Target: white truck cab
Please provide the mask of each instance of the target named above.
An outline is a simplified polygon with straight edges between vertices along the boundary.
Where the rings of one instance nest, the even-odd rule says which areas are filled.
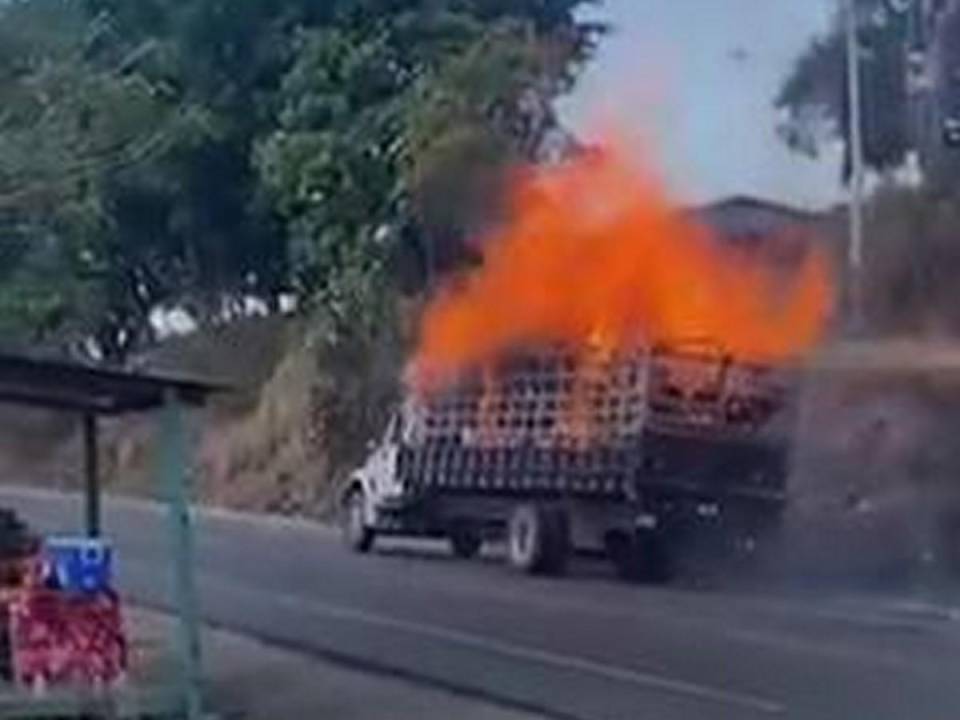
[[[391,418],[383,435],[379,441],[372,441],[368,447],[368,455],[364,464],[352,473],[340,495],[345,540],[352,548],[365,552],[372,546],[374,528],[378,523],[378,515],[383,507],[402,502],[404,495],[404,488],[397,471],[403,423],[402,412],[395,412]]]

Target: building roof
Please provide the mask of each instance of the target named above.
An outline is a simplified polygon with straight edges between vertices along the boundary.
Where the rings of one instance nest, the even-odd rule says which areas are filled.
[[[203,405],[212,394],[228,390],[226,386],[197,379],[134,372],[98,367],[71,361],[34,357],[28,355],[0,352],[0,403],[24,405],[49,409],[108,415],[148,411],[162,406],[171,394],[181,402],[192,405]]]
[[[722,236],[735,238],[744,237],[774,237],[786,232],[797,232],[804,233],[821,228],[828,218],[828,214],[813,212],[772,201],[746,196],[734,196],[711,203],[687,209],[688,213],[698,218]]]
[[[735,195],[695,208],[696,212],[717,212],[743,210],[748,210],[764,212],[781,217],[785,221],[797,223],[814,223],[822,221],[824,216],[820,213],[802,209],[776,201],[744,195]]]

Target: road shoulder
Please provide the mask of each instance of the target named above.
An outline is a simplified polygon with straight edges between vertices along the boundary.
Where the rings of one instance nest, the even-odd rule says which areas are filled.
[[[403,680],[349,669],[302,654],[279,648],[233,632],[206,627],[203,632],[203,647],[210,702],[217,716],[226,720],[273,720],[277,718],[320,717],[336,720],[449,720],[532,720],[533,716]],[[157,644],[160,638],[172,636],[172,619],[166,615],[138,608],[129,613],[128,621],[139,641],[148,646]]]

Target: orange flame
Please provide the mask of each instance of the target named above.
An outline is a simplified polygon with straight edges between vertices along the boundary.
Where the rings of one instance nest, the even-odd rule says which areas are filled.
[[[506,351],[524,346],[561,343],[581,352],[598,345],[619,351],[643,344],[672,344],[697,339],[715,343],[737,356],[778,362],[810,351],[820,338],[832,307],[832,281],[825,255],[817,249],[808,252],[802,265],[787,279],[766,264],[737,253],[716,240],[705,227],[676,209],[652,173],[627,161],[625,152],[609,147],[550,168],[530,171],[514,184],[509,222],[484,239],[482,266],[446,286],[427,309],[422,322],[420,344],[408,377],[420,391],[449,381],[462,371],[491,363]]]

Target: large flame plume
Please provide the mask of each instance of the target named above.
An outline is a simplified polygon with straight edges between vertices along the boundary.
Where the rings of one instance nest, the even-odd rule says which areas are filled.
[[[530,170],[514,179],[507,222],[482,240],[482,264],[474,270],[450,282],[436,297],[423,316],[419,346],[408,377],[419,391],[444,385],[465,370],[487,366],[506,352],[524,347],[560,344],[579,352],[590,348],[611,352],[652,344],[670,345],[698,340],[711,343],[738,357],[775,363],[799,357],[817,345],[828,319],[833,299],[831,276],[824,252],[811,247],[804,260],[789,276],[713,237],[706,227],[676,208],[652,171],[628,159],[633,155],[614,145],[584,154],[556,166]]]

